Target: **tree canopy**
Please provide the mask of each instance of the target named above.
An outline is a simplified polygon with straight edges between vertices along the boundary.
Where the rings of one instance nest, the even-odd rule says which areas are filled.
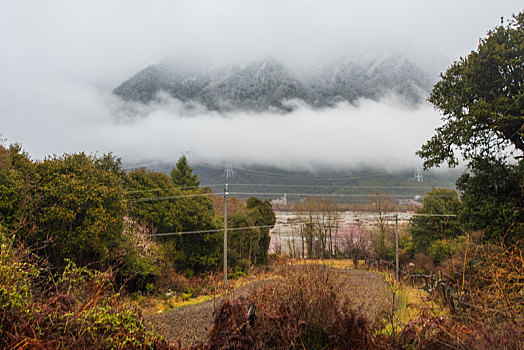
[[[485,240],[495,243],[514,243],[520,241],[524,238],[524,212],[523,208],[524,198],[523,186],[524,180],[524,163],[520,162],[514,165],[509,165],[493,159],[475,159],[470,166],[473,172],[464,174],[457,180],[457,188],[461,194],[462,203],[459,213],[459,217],[464,227],[474,230],[485,230]]]
[[[524,152],[524,14],[523,11],[510,20],[489,31],[487,37],[480,40],[477,50],[455,62],[445,73],[441,74],[441,79],[434,87],[428,100],[443,114],[444,125],[438,128],[435,135],[416,153],[424,159],[424,167],[429,168],[446,162],[450,167],[458,164],[457,150],[466,159],[472,159],[479,156],[485,158],[496,153],[502,158],[506,157],[513,146],[518,153]]]
[[[213,230],[219,228],[213,209],[213,203],[209,196],[202,195],[197,188],[183,191],[171,181],[167,175],[158,172],[148,171],[142,168],[130,172],[127,177],[126,187],[129,191],[130,202],[128,206],[128,214],[135,220],[142,223],[151,225],[154,231],[158,233],[190,231]],[[168,257],[178,269],[199,273],[218,265],[220,257],[220,233],[210,232],[204,233],[181,235],[172,235],[158,238],[162,241]]]
[[[447,239],[457,237],[461,232],[457,217],[444,215],[457,215],[459,209],[460,203],[457,192],[453,190],[440,188],[431,191],[427,193],[423,201],[423,206],[416,212],[421,215],[414,217],[411,227],[411,231],[413,239],[413,247],[415,252],[426,252],[433,242],[439,239]]]
[[[173,168],[170,174],[170,177],[174,184],[182,188],[198,188],[200,182],[197,175],[193,173],[193,169],[189,165],[187,159],[184,154],[177,162],[175,168]]]

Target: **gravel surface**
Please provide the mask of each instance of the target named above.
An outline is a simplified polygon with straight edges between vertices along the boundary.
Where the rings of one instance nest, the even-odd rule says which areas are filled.
[[[213,322],[215,306],[219,306],[221,299],[216,299],[193,305],[188,305],[158,314],[152,314],[144,316],[146,323],[150,322],[158,333],[170,342],[180,339],[184,345],[206,342],[208,334]],[[363,313],[372,320],[388,302],[390,294],[388,286],[383,276],[369,271],[344,269],[348,277],[343,294],[349,297],[356,307],[360,307]],[[242,296],[246,296],[272,283],[278,283],[278,279],[270,279],[251,282],[235,289],[227,298],[233,299]]]

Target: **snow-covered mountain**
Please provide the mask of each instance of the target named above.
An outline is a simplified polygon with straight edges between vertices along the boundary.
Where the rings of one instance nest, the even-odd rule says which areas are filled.
[[[390,93],[397,95],[406,104],[414,105],[424,101],[436,79],[430,73],[406,57],[399,55],[391,55],[381,59],[353,60],[343,60],[305,72],[298,73],[274,59],[269,59],[254,61],[244,66],[236,65],[227,65],[211,68],[200,68],[179,62],[161,63],[147,67],[115,88],[113,92],[125,100],[147,103],[154,101],[161,90],[184,103],[198,103],[210,110],[219,111],[234,111],[238,110],[253,111],[275,110],[282,112],[290,112],[295,107],[294,101],[300,100],[315,108],[323,108],[330,107],[341,101],[353,103],[360,98],[367,98],[377,100]]]

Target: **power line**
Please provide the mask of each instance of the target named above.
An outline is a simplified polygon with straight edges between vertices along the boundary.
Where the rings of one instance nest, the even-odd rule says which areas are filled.
[[[213,229],[211,230],[205,230],[189,231],[171,232],[152,234],[149,236],[161,236],[180,235],[190,234],[209,233],[221,232],[224,230],[222,229]],[[275,226],[273,225],[267,225],[263,226],[253,226],[249,227],[231,228],[227,228],[228,231],[238,231],[254,229],[267,228],[271,228]]]
[[[293,187],[298,188],[302,187],[317,188],[343,188],[366,189],[430,189],[437,188],[452,189],[454,190],[456,188],[446,187],[424,186],[372,186],[350,185],[304,185],[288,184],[290,185],[282,184],[250,184],[244,183],[242,184],[229,184],[233,187],[237,186],[254,187]],[[178,189],[189,189],[211,187],[223,186],[223,184],[206,184],[208,185],[194,186],[179,187],[165,188],[161,188],[145,190],[134,190],[126,191],[126,194],[132,193],[153,192],[157,192],[168,191]]]
[[[222,232],[224,229],[212,229],[210,230],[203,230],[187,231],[171,232],[152,234],[149,236],[162,236],[181,235],[192,234],[209,233],[213,233]],[[231,228],[227,228],[228,231],[239,231],[255,229],[268,228],[273,228],[277,225],[252,226],[248,227]],[[412,216],[424,216],[447,217],[455,217],[458,215],[448,214],[406,214]],[[294,226],[310,222],[306,221],[299,221],[301,222],[289,223],[282,223],[278,226]],[[354,216],[358,219],[372,218],[381,216],[381,215],[377,214],[370,214],[372,215],[360,216]],[[382,216],[386,217],[395,217],[396,215],[387,214]]]
[[[126,194],[132,193],[153,192],[157,192],[174,190],[181,189],[179,190],[192,189],[199,189],[207,187],[210,187],[223,186],[223,184],[210,184],[212,185],[193,186],[177,187],[165,188],[161,188],[145,190],[134,190],[126,191]]]
[[[353,194],[343,193],[339,194],[335,193],[301,193],[267,192],[229,192],[230,195],[243,195],[266,196],[283,196],[284,194],[288,196],[319,197],[332,197],[336,198],[355,197],[369,197],[373,195],[368,193],[351,193]],[[155,197],[132,199],[127,199],[126,202],[142,202],[166,200],[170,199],[187,198],[203,196],[220,196],[220,194],[214,193],[199,193],[195,194],[178,195],[159,197]],[[412,194],[408,193],[385,193],[382,195],[401,197],[412,197]],[[447,194],[440,194],[436,196],[447,197]]]
[[[358,215],[346,216],[346,218],[354,219],[358,220],[365,219],[371,219],[375,218],[380,217],[391,219],[395,218],[397,215],[402,218],[406,219],[410,219],[415,216],[434,217],[458,217],[454,214],[428,214],[406,213],[389,213],[387,214],[372,214]],[[289,223],[279,223],[279,226],[290,226],[303,224],[311,222],[306,220],[302,220],[297,222]],[[307,214],[299,214],[294,217],[296,218],[305,217],[309,216]],[[342,221],[342,218],[333,221]]]
[[[304,185],[288,184],[290,185],[282,184],[239,184],[235,183],[230,186],[236,186],[259,187],[299,187],[322,188],[347,188],[378,189],[432,189],[436,186],[372,186],[350,185]],[[454,189],[449,187],[439,187],[437,188]]]
[[[417,187],[407,186],[374,186],[346,185],[348,186],[340,185],[295,185],[273,184],[231,184],[231,186],[258,187],[292,187],[299,188],[303,187],[316,188],[337,188],[370,189],[408,189],[412,190],[425,189],[432,189],[436,187],[432,186]],[[181,187],[159,188],[152,189],[146,190],[138,190],[126,191],[126,194],[134,193],[155,192],[161,192],[170,191],[178,189],[199,189],[207,187],[212,187],[223,186],[223,184],[210,184],[212,185],[193,186]],[[454,190],[454,188],[450,187],[437,187],[440,188]],[[293,194],[289,193],[285,192],[288,194]]]
[[[337,176],[312,176],[292,175],[288,175],[280,173],[274,173],[270,172],[244,168],[240,168],[236,167],[235,169],[242,171],[249,172],[255,174],[259,174],[259,176],[284,178],[304,180],[311,179],[320,180],[318,179],[327,180],[340,180],[347,179],[345,180],[363,178],[379,176],[388,173],[386,172],[381,172],[361,175],[353,176],[349,175]]]
[[[130,202],[138,202],[157,201],[170,199],[187,198],[203,196],[218,196],[218,194],[212,193],[199,193],[197,194],[177,195],[161,197],[144,198],[136,199],[129,199],[125,201]]]
[[[372,194],[366,193],[351,194],[343,193],[339,194],[335,193],[292,193],[286,192],[286,196],[300,196],[323,197],[368,197]],[[271,196],[283,196],[284,194],[283,192],[230,192],[230,194],[237,195],[250,195]],[[384,193],[384,195],[397,196],[412,196],[412,194],[406,193]]]
[[[413,216],[417,216],[434,217],[457,217],[457,215],[453,214],[427,214],[419,213],[410,214]]]

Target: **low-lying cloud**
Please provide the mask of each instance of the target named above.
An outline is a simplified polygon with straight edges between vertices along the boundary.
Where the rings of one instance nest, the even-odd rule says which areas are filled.
[[[334,108],[315,110],[297,100],[288,102],[298,105],[295,111],[287,114],[234,112],[226,114],[207,111],[204,107],[194,106],[190,109],[179,101],[163,96],[161,103],[146,105],[124,102],[109,94],[103,93],[93,88],[83,88],[53,79],[30,85],[21,84],[20,88],[26,89],[27,99],[4,104],[2,114],[12,116],[1,124],[3,136],[10,142],[20,141],[28,152],[36,158],[68,152],[115,152],[128,164],[164,162],[174,163],[181,154],[187,154],[192,162],[274,165],[289,168],[328,168],[332,169],[365,166],[374,166],[394,169],[421,165],[414,153],[431,134],[439,122],[438,113],[427,103],[416,108],[406,107],[392,95],[380,101],[360,100],[355,106],[344,102]],[[36,113],[31,124],[27,124],[24,115],[28,109]]]
[[[156,1],[134,0],[67,2],[56,0],[0,2],[0,134],[10,142],[20,142],[33,157],[84,151],[115,152],[128,163],[174,162],[183,153],[189,154],[191,161],[219,163],[253,163],[306,168],[358,166],[362,164],[387,167],[400,167],[420,164],[414,153],[440,123],[437,112],[427,103],[413,109],[402,106],[393,95],[380,101],[361,100],[357,105],[341,104],[332,109],[315,110],[303,105],[290,114],[211,113],[198,106],[189,112],[182,103],[167,98],[163,103],[147,106],[122,103],[109,92],[124,80],[146,66],[176,55],[191,53],[204,59],[205,64],[218,64],[224,61],[248,61],[261,55],[272,56],[294,67],[307,70],[322,62],[344,55],[356,57],[386,53],[397,50],[419,56],[423,64],[441,69],[476,47],[479,38],[499,22],[501,16],[508,17],[522,8],[520,1],[484,1],[481,6],[473,0],[431,2],[415,0],[329,1],[310,0],[264,1],[226,0],[180,1],[160,0]]]

